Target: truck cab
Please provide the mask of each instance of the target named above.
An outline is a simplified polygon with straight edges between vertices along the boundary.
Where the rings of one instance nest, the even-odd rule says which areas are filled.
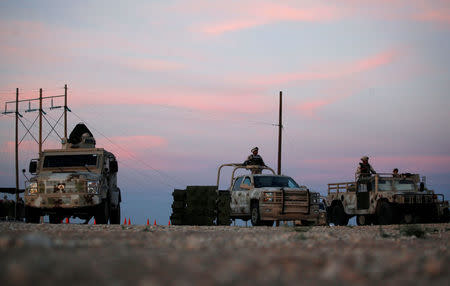
[[[78,143],[70,143],[63,139],[63,145],[61,149],[54,149],[44,150],[37,159],[31,161],[29,169],[32,176],[25,184],[25,214],[27,222],[38,223],[41,216],[48,215],[50,223],[59,223],[66,217],[77,217],[89,221],[93,216],[98,224],[112,223],[113,224],[120,224],[120,210],[121,194],[117,184],[118,163],[114,155],[102,148],[95,148],[95,139],[86,131]]]

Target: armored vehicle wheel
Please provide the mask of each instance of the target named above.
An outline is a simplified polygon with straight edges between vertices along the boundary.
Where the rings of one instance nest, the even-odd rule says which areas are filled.
[[[407,223],[405,224],[410,224],[415,223],[416,218],[415,218],[413,214],[409,213],[405,213],[404,215],[403,213],[403,218],[402,222]]]
[[[265,226],[272,227],[274,222],[275,221],[270,220],[268,221],[262,221]]]
[[[341,205],[336,204],[332,209],[331,218],[331,222],[335,224],[333,225],[345,226],[349,223],[348,222],[349,219]]]
[[[383,201],[385,202],[381,202],[377,209],[377,219],[379,224],[384,225],[392,224],[393,222],[393,218],[394,218],[392,206],[387,202]]]
[[[262,225],[262,223],[260,219],[259,207],[259,203],[257,202],[251,204],[251,222],[253,226],[258,226]]]
[[[54,215],[49,215],[49,220],[50,224],[61,224],[63,219],[63,217],[62,216]]]
[[[356,219],[357,225],[359,226],[370,225],[372,222],[372,220],[370,216],[368,215],[358,215]]]
[[[110,219],[110,224],[120,224],[121,217],[121,213],[120,202],[117,207],[113,208],[111,208]]]
[[[107,200],[103,202],[97,207],[97,209],[95,215],[94,215],[96,223],[99,224],[107,224],[110,216],[110,208],[109,201]]]
[[[25,221],[28,223],[39,223],[40,221],[40,215],[39,211],[37,211],[31,208],[27,207],[25,209]]]

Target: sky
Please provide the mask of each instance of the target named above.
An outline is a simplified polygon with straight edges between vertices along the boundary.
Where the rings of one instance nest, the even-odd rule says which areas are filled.
[[[137,223],[145,223],[147,218],[166,224],[169,220],[172,190],[190,185],[215,185],[219,164],[244,162],[253,146],[258,146],[267,165],[277,168],[278,92],[283,91],[283,139],[282,172],[315,191],[326,193],[327,183],[352,180],[360,157],[366,154],[377,172],[390,172],[393,168],[426,176],[429,187],[450,197],[450,52],[450,1],[399,0],[285,1],[213,1],[209,0],[123,1],[44,1],[0,1],[0,110],[5,111],[5,102],[15,100],[15,91],[18,87],[20,99],[37,98],[42,87],[44,96],[61,95],[68,84],[68,132],[79,122],[87,124],[97,140],[97,147],[103,147],[117,155],[119,163],[118,183],[123,193],[122,215]],[[0,114],[0,186],[14,187],[14,120],[12,114]],[[19,148],[20,169],[27,168],[29,160],[37,157],[38,146],[20,123],[19,138],[25,136]],[[58,147],[63,131],[60,121],[44,143],[44,148]],[[54,124],[61,115],[61,109],[49,109],[51,101],[43,103],[48,122]],[[29,107],[21,105],[22,122],[29,127],[36,117],[36,112],[23,112]],[[229,180],[224,173],[220,189],[228,188]],[[44,138],[52,130],[44,120]],[[36,123],[30,130],[37,139],[38,131]],[[20,174],[21,187],[26,179]]]

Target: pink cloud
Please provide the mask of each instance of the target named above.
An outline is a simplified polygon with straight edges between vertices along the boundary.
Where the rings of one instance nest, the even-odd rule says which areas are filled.
[[[449,25],[450,23],[450,9],[445,9],[441,10],[430,10],[419,13],[413,16],[413,19],[420,21],[430,22],[441,23],[439,24]]]
[[[159,148],[163,148],[168,146],[168,142],[166,138],[158,136],[148,135],[137,135],[135,136],[116,136],[112,137],[108,140],[104,138],[100,138],[96,139],[97,143],[97,146],[101,146],[105,148],[114,153],[119,160],[128,160],[140,157],[149,150]]]
[[[204,10],[217,15],[221,15],[225,14],[225,17],[221,17],[213,23],[202,26],[199,30],[206,34],[215,35],[219,35],[228,32],[235,31],[268,24],[285,21],[316,22],[329,21],[340,17],[340,12],[335,6],[317,5],[306,7],[298,8],[293,4],[274,2],[256,1],[252,2],[234,4],[227,1],[226,6],[219,6],[215,5],[215,7],[208,6],[209,2],[207,3],[203,2],[204,5],[196,5],[190,10],[197,12]],[[226,18],[221,20],[220,18]]]

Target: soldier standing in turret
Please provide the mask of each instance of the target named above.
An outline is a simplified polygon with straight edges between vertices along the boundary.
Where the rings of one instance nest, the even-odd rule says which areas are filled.
[[[373,168],[369,163],[369,157],[367,156],[363,156],[361,159],[362,162],[360,163],[356,171],[356,176],[359,180],[360,179],[364,177],[370,177],[372,173],[373,174],[376,174],[376,172]]]

